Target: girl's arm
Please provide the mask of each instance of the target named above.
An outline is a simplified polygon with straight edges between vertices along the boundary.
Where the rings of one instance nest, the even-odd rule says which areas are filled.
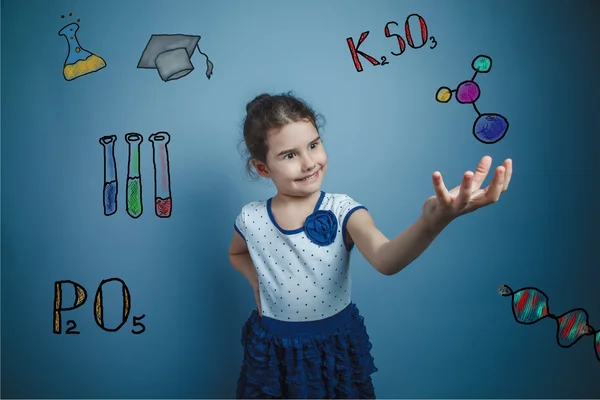
[[[455,218],[498,201],[501,194],[507,190],[512,174],[512,160],[506,159],[502,166],[497,167],[490,185],[485,189],[481,189],[482,184],[489,172],[492,161],[491,157],[486,156],[481,159],[474,174],[470,171],[464,172],[462,184],[448,191],[443,182],[441,174],[437,172],[433,173],[432,180],[436,195],[428,198],[424,205],[422,214],[411,226],[391,241],[384,236],[376,227],[369,213],[363,209],[355,211],[349,218],[347,229],[351,239],[357,246],[365,258],[380,272],[386,275],[392,275],[397,273],[408,265],[424,252],[444,228]]]
[[[376,227],[370,214],[364,208],[354,212],[350,217],[347,224],[347,230],[350,237],[366,260],[378,271],[385,275],[392,275],[397,273],[407,266],[424,252],[443,229],[447,226],[449,222],[441,222],[435,226],[430,225],[421,217],[415,221],[412,225],[391,241]]]
[[[230,261],[234,268],[246,278],[252,287],[252,288],[256,290],[258,286],[258,275],[248,250],[247,245],[243,238],[234,229],[234,234],[228,252]]]

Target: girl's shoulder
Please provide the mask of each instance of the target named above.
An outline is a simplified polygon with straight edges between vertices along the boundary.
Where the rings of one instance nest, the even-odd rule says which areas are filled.
[[[253,201],[248,203],[243,206],[243,208],[248,208],[265,206],[267,202],[267,200],[260,200],[258,201]]]
[[[266,207],[267,200],[260,200],[258,201],[253,201],[246,204],[242,206],[241,211],[242,213],[249,214],[259,212],[267,208]]]
[[[349,206],[355,206],[360,204],[356,200],[347,194],[343,193],[325,193],[323,203],[324,206],[328,206],[331,208],[345,208]]]
[[[327,193],[324,197],[323,201],[319,208],[322,210],[329,210],[336,216],[339,221],[344,222],[353,214],[353,212],[361,208],[367,208],[347,194],[343,193]]]
[[[324,196],[328,196],[337,201],[349,201],[353,200],[351,196],[345,193],[330,193],[326,192]]]

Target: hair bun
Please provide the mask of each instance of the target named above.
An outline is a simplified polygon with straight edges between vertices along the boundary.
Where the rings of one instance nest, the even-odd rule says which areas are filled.
[[[252,101],[247,104],[246,109],[247,113],[249,114],[254,110],[255,110],[266,102],[264,101],[268,99],[272,96],[271,95],[264,93],[263,93],[254,98]]]

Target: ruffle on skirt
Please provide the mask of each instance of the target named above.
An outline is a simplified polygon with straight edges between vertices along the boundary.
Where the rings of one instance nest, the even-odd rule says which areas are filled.
[[[375,398],[374,389],[370,375],[377,371],[370,351],[372,347],[363,319],[355,305],[351,303],[342,313],[346,314],[339,326],[326,332],[307,334],[284,335],[271,332],[264,327],[261,318],[255,310],[242,328],[242,344],[245,349],[237,390],[237,398],[249,399],[254,398],[332,398]],[[279,324],[291,324],[286,321]]]

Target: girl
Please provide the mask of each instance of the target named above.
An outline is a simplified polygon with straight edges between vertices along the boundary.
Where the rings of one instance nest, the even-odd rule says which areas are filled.
[[[378,370],[370,353],[371,345],[362,317],[351,299],[350,256],[354,244],[375,269],[385,275],[394,275],[415,260],[453,219],[496,201],[508,186],[512,171],[511,159],[496,169],[492,182],[485,190],[480,188],[491,166],[491,157],[483,157],[474,174],[466,171],[460,186],[448,191],[439,172],[433,173],[433,184],[436,195],[427,199],[416,222],[393,240],[386,238],[376,227],[367,209],[346,195],[322,192],[321,185],[327,171],[328,159],[319,134],[319,118],[307,104],[290,94],[276,95],[261,94],[248,104],[243,130],[243,137],[249,157],[247,169],[273,181],[278,193],[268,200],[249,203],[243,207],[234,224],[234,234],[229,250],[230,263],[245,277],[253,288],[257,306],[242,329],[242,341],[245,351],[237,387],[237,398],[375,398],[371,375]]]

